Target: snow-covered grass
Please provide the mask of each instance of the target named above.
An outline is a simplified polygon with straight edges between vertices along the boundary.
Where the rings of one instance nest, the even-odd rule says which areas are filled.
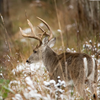
[[[62,95],[64,93],[65,89],[66,85],[65,87],[65,83],[63,80],[61,83],[60,79],[58,83],[57,83],[53,80],[49,80],[48,72],[46,70],[42,63],[43,62],[39,62],[39,63],[29,65],[25,64],[19,64],[16,68],[12,70],[12,72],[15,76],[20,70],[21,73],[19,79],[17,76],[15,80],[10,81],[9,86],[9,87],[14,93],[14,94],[11,98],[11,99],[16,100],[21,100],[26,99],[31,100],[29,99],[41,100],[39,99],[46,100],[52,100],[58,97],[63,99],[64,98],[71,98],[73,97],[65,97],[69,95]],[[61,88],[58,87],[60,86]],[[71,96],[71,92],[70,95]],[[59,95],[60,93],[61,95]]]
[[[26,99],[31,100],[29,99],[41,100],[39,99],[47,100],[51,100],[55,99],[57,94],[56,95],[57,91],[60,91],[62,94],[64,91],[64,90],[57,88],[58,83],[57,85],[54,80],[50,80],[49,82],[49,78],[48,73],[45,68],[41,62],[40,62],[36,64],[26,65],[28,64],[19,64],[14,70],[13,68],[12,72],[15,76],[19,71],[22,72],[20,76],[20,78],[15,77],[17,78],[16,79],[11,81],[10,80],[9,86],[15,94],[11,97],[14,100],[18,100],[16,99],[21,100]],[[65,83],[60,81],[59,83],[64,87],[65,87]]]
[[[38,63],[29,65],[21,63],[22,64],[17,65],[15,69],[12,70],[12,72],[16,77],[16,74],[20,72],[19,76],[14,79],[15,80],[10,81],[9,86],[9,88],[14,92],[9,94],[11,95],[8,96],[9,99],[16,100],[54,100],[58,99],[63,100],[81,100],[81,99],[78,94],[77,91],[76,93],[73,87],[69,90],[66,86],[66,83],[65,82],[60,80],[60,76],[59,79],[58,83],[57,83],[53,80],[49,80],[49,75],[44,66],[42,62],[40,62]],[[86,89],[88,94],[90,94],[90,92],[88,88]],[[98,70],[99,76],[100,74],[100,70]],[[100,88],[98,86],[98,94]],[[98,77],[98,82],[100,79],[100,77]]]
[[[66,86],[65,82],[60,80],[60,77],[58,83],[57,83],[53,80],[49,80],[49,76],[48,73],[45,68],[43,64],[41,63],[43,62],[39,62],[39,63],[29,65],[25,64],[22,63],[17,66],[16,67],[16,68],[12,70],[13,75],[15,75],[16,77],[15,79],[10,81],[9,86],[9,87],[12,91],[12,93],[9,93],[9,94],[8,98],[14,100],[42,100],[40,99],[45,100],[54,100],[58,98],[64,100],[64,99],[67,100],[73,100],[79,96],[74,96],[79,94],[73,94],[73,89],[72,89],[69,91],[66,87]],[[20,72],[19,76],[17,77],[16,73],[17,74],[18,73]]]

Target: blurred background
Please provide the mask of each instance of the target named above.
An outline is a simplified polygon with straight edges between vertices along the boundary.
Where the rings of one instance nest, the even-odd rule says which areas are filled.
[[[21,34],[19,31],[19,26],[23,29],[26,34],[30,34],[30,29],[27,23],[27,19],[29,19],[33,25],[34,26],[34,30],[36,34],[41,33],[41,32],[37,27],[39,24],[44,29],[47,31],[46,27],[36,18],[37,16],[43,19],[50,25],[53,32],[54,37],[58,38],[57,39],[56,44],[54,50],[58,52],[58,54],[64,51],[68,48],[73,48],[78,52],[82,52],[83,44],[87,43],[87,41],[89,41],[94,44],[95,44],[95,47],[99,47],[98,44],[100,41],[100,1],[98,0],[8,0],[0,0],[0,67],[1,65],[0,70],[3,75],[3,78],[8,79],[13,79],[13,75],[9,72],[20,62],[25,62],[26,60],[32,52],[32,50],[37,43],[39,43],[35,40],[33,39],[27,39],[21,36]],[[64,44],[64,50],[62,50],[63,42]],[[59,50],[59,51],[56,50],[60,49]],[[10,62],[9,60],[10,57]],[[2,79],[2,74],[1,77]]]
[[[60,39],[61,41],[60,31],[63,35],[63,39],[66,47],[74,48],[79,52],[81,51],[82,43],[86,40],[90,40],[96,41],[93,39],[97,39],[98,42],[99,40],[99,33],[100,11],[100,6],[99,4],[100,2],[95,0],[59,0],[15,0],[9,0],[9,2],[6,0],[0,0],[0,12],[3,18],[4,18],[2,22],[2,17],[0,20],[0,35],[1,33],[0,42],[0,54],[1,56],[4,52],[8,52],[10,49],[13,50],[17,48],[17,49],[21,49],[20,46],[22,44],[27,44],[22,42],[19,40],[24,38],[20,36],[19,27],[21,27],[28,32],[29,32],[29,27],[27,23],[27,19],[29,19],[32,23],[36,31],[39,29],[36,29],[39,24],[42,25],[42,23],[36,18],[37,16],[45,20],[51,27],[53,31],[55,37],[57,37],[57,43],[58,47],[60,45],[61,47]],[[59,24],[60,22],[60,26]],[[15,44],[16,42],[16,46]]]

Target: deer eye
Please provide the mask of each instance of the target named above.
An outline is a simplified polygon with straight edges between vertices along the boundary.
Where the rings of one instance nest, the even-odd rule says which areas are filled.
[[[34,50],[33,52],[36,53],[38,52]]]

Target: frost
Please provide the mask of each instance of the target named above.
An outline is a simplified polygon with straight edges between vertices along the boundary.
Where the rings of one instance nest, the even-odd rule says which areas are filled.
[[[76,53],[75,49],[74,52],[75,53]]]
[[[92,43],[92,40],[89,40],[89,43]]]
[[[49,82],[44,81],[44,85],[47,86],[51,85],[50,84]]]
[[[12,97],[12,100],[23,100],[24,97],[24,99],[33,100],[54,100],[58,98],[61,98],[61,100],[75,100],[73,99],[79,100],[79,94],[75,92],[75,94],[73,88],[69,90],[66,91],[66,87],[69,85],[73,85],[73,81],[70,81],[70,84],[68,84],[64,81],[60,80],[60,79],[59,75],[57,78],[59,79],[57,83],[53,80],[48,80],[50,79],[46,76],[49,76],[47,71],[46,71],[44,66],[42,62],[38,62],[40,63],[32,64],[28,65],[28,64],[19,63],[16,67],[12,72],[16,74],[17,72],[21,72],[21,77],[16,77],[16,80],[14,80],[9,83],[9,87],[16,93],[14,97]],[[75,51],[74,50],[72,47],[72,49],[66,48],[71,52]],[[90,91],[87,87],[86,92],[87,90],[90,94]],[[100,89],[99,87],[97,92],[100,93]],[[99,77],[100,75],[100,71],[99,69],[98,72]],[[100,77],[99,78],[98,76],[98,82],[100,79]],[[99,63],[100,63],[99,59],[98,62]],[[94,55],[91,56],[95,57]],[[100,83],[99,81],[98,86]],[[72,96],[70,95],[73,94]]]
[[[61,32],[61,30],[59,29],[56,31]]]
[[[39,63],[34,63],[29,65],[29,64],[26,63],[27,64],[20,63],[16,66],[16,68],[12,70],[12,73],[15,75],[17,72],[20,72],[23,71],[24,74],[25,72],[31,72],[31,71],[35,71],[38,70],[41,67],[41,68],[44,68],[44,66],[43,63],[40,62]],[[41,73],[43,72],[43,71]],[[26,69],[26,70],[25,69]],[[24,71],[23,70],[24,70]]]
[[[69,49],[71,48],[67,48],[66,51],[68,52],[75,53],[76,51],[75,52],[74,48]]]
[[[83,48],[87,48],[91,49],[92,47],[90,44],[86,43],[87,44],[83,44]]]
[[[100,43],[98,43],[98,47],[100,47]]]
[[[48,82],[44,81],[44,85],[46,86],[50,86],[50,84],[56,85],[55,84],[57,83],[53,80],[51,80]]]
[[[14,81],[10,81],[9,86],[10,89],[12,84],[16,84],[20,85],[20,81],[12,80]]]
[[[33,89],[32,91],[28,92],[24,92],[23,95],[24,95],[26,99],[34,98],[34,99],[38,100],[43,97],[41,96],[42,95],[35,92],[34,91]]]
[[[31,89],[34,89],[34,86],[32,81],[30,77],[29,76],[25,78],[26,83],[33,88]]]
[[[4,78],[3,74],[2,73],[1,71],[0,76],[0,77]]]
[[[68,48],[65,50],[68,52],[70,52],[70,49]]]
[[[22,96],[19,94],[15,94],[15,97],[12,97],[12,100],[23,100]]]
[[[41,68],[39,67],[44,68],[44,66],[42,62],[38,62],[40,63],[36,63],[28,65],[29,66],[30,66],[31,71],[33,71],[38,69]]]
[[[20,64],[18,64],[16,68],[12,70],[12,74],[13,72],[14,76],[16,72],[19,72],[23,70],[26,66],[22,63]]]
[[[50,80],[50,84],[54,84],[55,86],[56,82],[54,80]]]

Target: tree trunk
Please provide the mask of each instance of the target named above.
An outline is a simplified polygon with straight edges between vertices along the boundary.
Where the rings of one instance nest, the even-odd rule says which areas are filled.
[[[5,27],[9,35],[13,34],[12,33],[12,24],[10,19],[9,10],[9,0],[0,0],[0,12],[4,19],[4,21]]]
[[[11,42],[12,28],[12,24],[10,20],[9,11],[9,2],[11,1],[7,0],[0,0],[0,12],[3,17],[3,22],[0,17],[0,33],[1,37],[0,38],[0,43],[2,40],[2,45],[6,45],[2,47],[6,47],[4,48],[3,49],[7,52],[11,52],[11,48],[12,42]]]

